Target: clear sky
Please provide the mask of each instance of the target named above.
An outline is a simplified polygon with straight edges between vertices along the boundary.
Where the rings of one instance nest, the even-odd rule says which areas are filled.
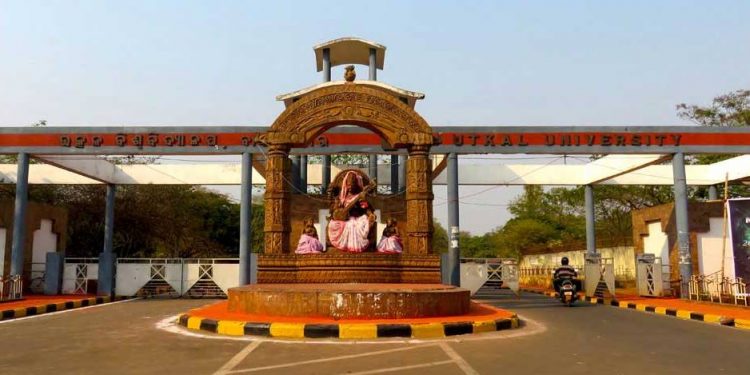
[[[337,1],[293,2],[271,1],[0,1],[0,126],[24,126],[45,118],[51,126],[74,125],[269,125],[284,107],[274,97],[321,81],[315,70],[312,45],[342,36],[358,36],[387,45],[385,68],[378,80],[428,95],[416,108],[433,125],[662,125],[685,124],[675,116],[675,103],[707,104],[715,95],[750,86],[750,1]],[[462,205],[462,227],[478,234],[501,224],[507,217],[502,208]],[[512,192],[502,188],[471,198],[478,202],[499,202]],[[435,212],[443,218],[444,205]]]

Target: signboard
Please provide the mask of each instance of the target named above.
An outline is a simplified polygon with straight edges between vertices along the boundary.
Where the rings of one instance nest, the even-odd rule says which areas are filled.
[[[750,145],[750,131],[734,129],[710,129],[698,127],[661,126],[657,127],[433,127],[434,144],[432,151],[436,153],[454,152],[461,153],[626,153],[677,152],[745,152]],[[93,154],[162,152],[171,153],[228,153],[245,152],[262,145],[257,142],[257,136],[268,131],[267,127],[160,127],[92,127],[0,128],[0,147],[12,152],[49,153],[89,153]],[[336,152],[340,148],[365,151],[388,150],[381,137],[374,133],[358,127],[332,129],[314,138],[307,151]]]

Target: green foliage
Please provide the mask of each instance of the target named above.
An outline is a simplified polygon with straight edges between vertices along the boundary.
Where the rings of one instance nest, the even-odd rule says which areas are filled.
[[[131,186],[118,186],[115,207],[114,250],[120,257],[238,257],[239,239],[239,205],[225,196],[200,187],[176,185],[172,186],[135,185]],[[105,187],[101,185],[35,185],[30,187],[30,200],[65,207],[68,211],[68,231],[67,256],[98,256],[103,244],[103,219],[105,208]],[[257,253],[263,249],[263,205],[253,204],[251,224],[252,230],[252,250]],[[13,188],[4,186],[0,190],[0,199],[12,199]]]
[[[692,121],[702,126],[719,127],[741,127],[750,126],[750,90],[738,90],[733,92],[714,98],[711,105],[706,107],[695,105],[689,105],[682,103],[677,105],[678,117]]]
[[[559,240],[563,238],[580,238],[585,236],[585,230],[581,230],[582,225],[586,225],[583,216],[583,189],[554,188],[545,193],[541,186],[527,185],[524,190],[524,194],[512,201],[508,208],[517,220],[526,219],[536,221],[540,224],[553,228],[560,234],[548,240]],[[510,221],[510,226],[518,225]],[[528,222],[522,225],[529,226]]]
[[[688,105],[684,103],[677,105],[678,116],[683,119],[689,120],[702,126],[715,127],[745,127],[750,126],[750,90],[738,90],[714,98],[710,106]],[[730,154],[709,154],[707,155],[692,155],[687,161],[692,164],[710,164],[738,156]],[[745,197],[750,196],[750,187],[739,185],[729,185],[729,197]],[[698,188],[695,195],[705,199],[708,194],[706,188]]]
[[[531,250],[536,248],[549,246],[561,241],[566,235],[566,233],[555,228],[552,224],[533,218],[515,218],[510,221],[501,229],[495,232],[492,243],[503,257],[518,257],[526,250]]]
[[[447,232],[445,228],[436,220],[434,220],[433,223],[434,230],[433,235],[433,243],[432,245],[434,253],[443,253],[448,251],[449,241],[449,237]]]

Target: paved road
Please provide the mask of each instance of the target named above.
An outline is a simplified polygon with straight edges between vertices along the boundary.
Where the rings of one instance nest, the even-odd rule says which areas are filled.
[[[376,343],[316,344],[224,339],[208,335],[193,337],[156,328],[157,323],[180,312],[211,302],[196,300],[139,300],[89,308],[0,324],[0,374],[204,374],[225,373],[290,374],[376,374],[380,373],[403,374],[544,374],[549,373],[572,374],[636,374],[643,373],[666,374],[747,374],[750,368],[750,332],[640,312],[586,304],[568,309],[551,298],[528,294],[517,300],[506,293],[490,292],[479,295],[487,302],[516,311],[530,322],[520,330],[478,335],[470,339],[413,343],[404,342]],[[179,332],[181,327],[166,327]]]

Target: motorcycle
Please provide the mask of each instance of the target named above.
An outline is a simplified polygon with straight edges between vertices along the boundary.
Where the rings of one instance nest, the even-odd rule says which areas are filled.
[[[570,279],[563,279],[560,285],[560,294],[561,302],[565,304],[569,307],[573,305],[578,298],[578,294],[575,283]]]

